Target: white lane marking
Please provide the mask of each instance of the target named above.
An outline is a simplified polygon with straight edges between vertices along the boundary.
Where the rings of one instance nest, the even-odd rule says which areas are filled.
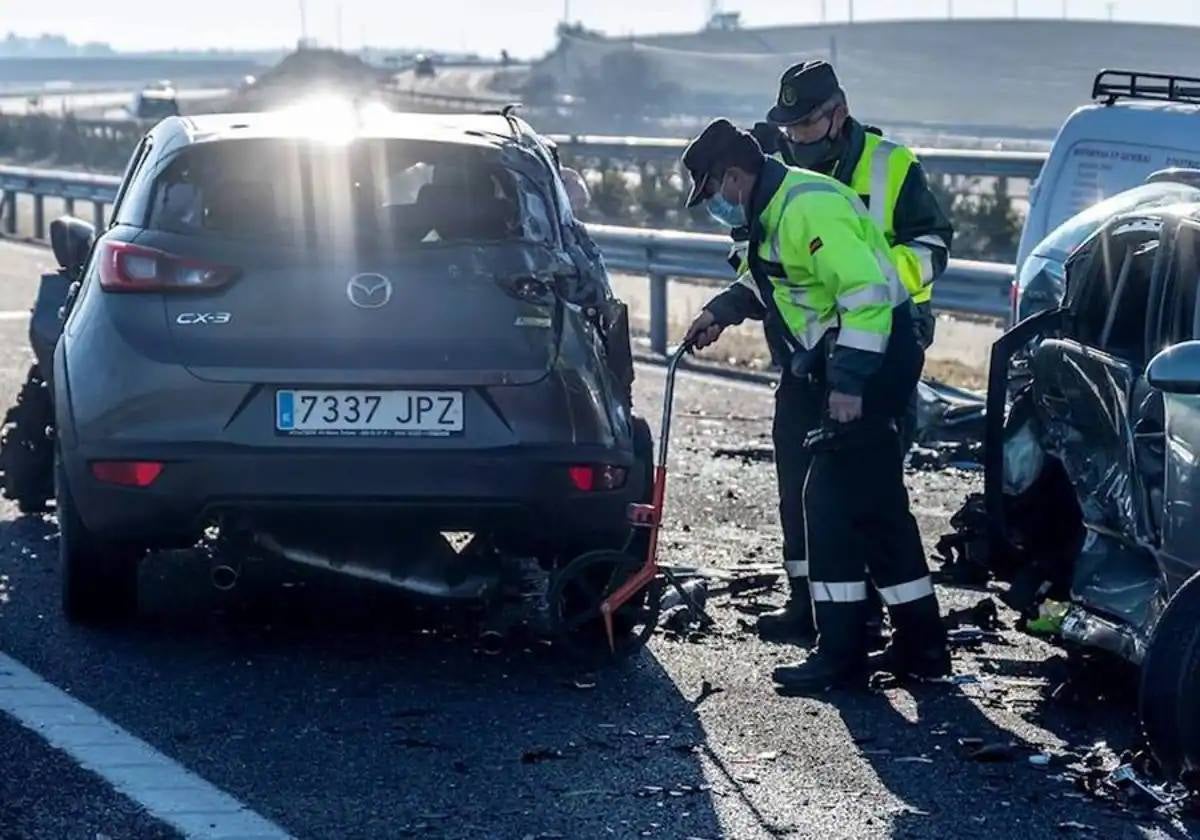
[[[0,321],[5,321],[26,320],[30,318],[31,314],[28,310],[0,310]]]
[[[284,830],[91,709],[49,683],[13,659],[0,652],[0,710],[110,784],[115,789],[147,810],[150,814],[194,840],[280,840],[291,836]]]

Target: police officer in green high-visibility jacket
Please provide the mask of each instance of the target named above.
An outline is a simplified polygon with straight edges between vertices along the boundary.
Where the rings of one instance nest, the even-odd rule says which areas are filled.
[[[935,279],[947,268],[953,228],[931,190],[912,150],[884,138],[878,129],[863,125],[850,116],[846,96],[831,64],[816,59],[789,67],[781,76],[776,103],[764,120],[751,130],[765,152],[783,163],[827,174],[854,190],[884,233],[901,280],[916,305],[915,324],[921,345],[927,349],[933,341],[935,322],[931,301]],[[776,462],[780,474],[784,529],[784,563],[791,588],[799,594],[780,609],[760,616],[757,627],[763,640],[809,643],[813,627],[807,596],[807,561],[799,526],[789,528],[789,523],[799,523],[799,500],[784,490],[785,474],[806,472],[809,454],[789,438],[776,439]],[[789,423],[815,423],[815,407],[798,398],[783,400]],[[744,248],[748,231],[742,228],[733,230],[735,248],[731,261],[738,272],[745,272]],[[915,388],[902,425],[905,447],[915,434],[917,412]],[[785,377],[781,388],[804,391],[802,384]],[[873,598],[873,614],[878,617],[878,602]]]
[[[784,491],[801,499],[811,599],[819,635],[816,649],[804,662],[777,668],[774,679],[788,690],[811,693],[864,683],[868,670],[865,625],[869,575],[890,612],[894,631],[891,644],[875,665],[902,675],[936,676],[949,672],[949,661],[936,598],[903,481],[900,423],[923,364],[923,351],[913,324],[913,302],[902,282],[886,238],[857,194],[833,178],[786,165],[764,155],[755,138],[726,121],[717,119],[689,145],[682,160],[694,183],[687,204],[707,203],[710,214],[728,228],[747,227],[746,273],[709,303],[691,325],[686,338],[700,349],[716,341],[725,328],[749,318],[762,320],[773,357],[783,362],[783,378],[803,385],[777,394],[775,438],[802,435],[811,460],[805,475],[790,475]],[[789,400],[807,401],[816,392],[819,415],[813,425],[792,421]]]

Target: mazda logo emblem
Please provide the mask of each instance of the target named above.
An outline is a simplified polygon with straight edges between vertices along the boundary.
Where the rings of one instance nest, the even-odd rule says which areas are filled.
[[[367,309],[380,308],[388,303],[392,295],[392,285],[388,277],[375,273],[361,273],[351,278],[347,286],[347,295],[350,302],[357,307]]]

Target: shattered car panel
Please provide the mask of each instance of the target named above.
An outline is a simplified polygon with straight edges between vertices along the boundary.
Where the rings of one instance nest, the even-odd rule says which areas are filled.
[[[1099,356],[1070,341],[1048,339],[1040,344],[1033,358],[1033,387],[1041,423],[1041,443],[1045,452],[1061,461],[1077,490],[1085,521],[1090,527],[1111,530],[1134,542],[1146,533],[1144,512],[1134,459],[1129,404],[1136,375],[1129,365],[1115,358]]]
[[[1112,652],[1139,663],[1170,595],[1200,568],[1200,522],[1194,514],[1200,495],[1196,474],[1200,440],[1200,395],[1164,394],[1148,382],[1148,365],[1158,352],[1195,337],[1197,320],[1197,207],[1172,205],[1112,218],[1081,245],[1066,263],[1066,297],[1061,305],[1028,318],[1001,337],[992,352],[985,434],[986,564],[995,575],[1011,584],[1006,600],[1031,616],[1048,597],[1073,604],[1062,627],[1063,638]],[[1200,344],[1191,366],[1200,365]]]

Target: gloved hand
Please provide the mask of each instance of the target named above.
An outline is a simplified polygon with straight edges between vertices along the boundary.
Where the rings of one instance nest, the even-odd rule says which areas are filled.
[[[720,336],[724,328],[716,322],[715,316],[709,310],[705,309],[699,313],[686,333],[684,341],[689,343],[697,349],[701,349],[714,343]]]
[[[851,422],[862,418],[863,401],[861,396],[832,391],[829,396],[828,403],[830,417],[835,421],[841,423]]]
[[[782,131],[776,126],[764,121],[760,121],[755,123],[750,133],[757,140],[764,154],[771,155],[780,151],[782,140]]]

